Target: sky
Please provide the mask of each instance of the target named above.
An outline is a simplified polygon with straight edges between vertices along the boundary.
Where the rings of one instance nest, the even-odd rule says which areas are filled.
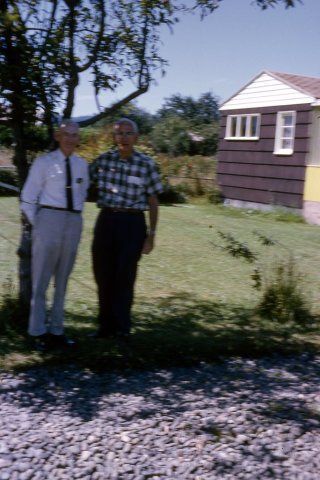
[[[137,106],[151,113],[155,113],[163,104],[164,100],[174,94],[180,94],[198,99],[202,93],[211,92],[221,103],[231,97],[264,70],[268,70],[301,75],[320,77],[320,0],[304,0],[294,8],[287,9],[282,5],[262,11],[252,0],[223,0],[217,10],[201,21],[198,14],[185,16],[175,25],[173,35],[167,28],[162,30],[160,54],[169,62],[164,78],[157,74],[155,84],[151,85],[148,92],[139,97],[135,102]],[[87,81],[83,81],[78,89],[74,115],[90,115],[98,112]],[[108,93],[100,99],[102,105],[107,106],[134,90],[132,84],[127,84],[113,96]]]

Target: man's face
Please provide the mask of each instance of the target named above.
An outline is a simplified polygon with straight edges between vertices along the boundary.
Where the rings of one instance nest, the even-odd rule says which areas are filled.
[[[67,125],[62,124],[59,129],[55,134],[55,138],[59,144],[61,151],[67,156],[72,154],[78,145],[80,138],[79,131],[79,127],[75,124],[65,124]]]
[[[115,126],[113,133],[114,140],[118,148],[121,158],[128,158],[132,154],[134,145],[136,142],[138,135],[134,131],[133,126],[129,123],[124,123]]]

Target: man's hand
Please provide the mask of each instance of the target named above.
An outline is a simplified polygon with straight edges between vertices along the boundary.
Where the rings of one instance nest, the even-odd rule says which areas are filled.
[[[32,225],[27,217],[23,211],[21,214],[21,220],[23,228],[24,229],[27,231],[30,231],[32,227]]]
[[[142,253],[144,254],[148,254],[153,250],[154,246],[154,236],[153,234],[149,234],[146,238],[143,246]]]

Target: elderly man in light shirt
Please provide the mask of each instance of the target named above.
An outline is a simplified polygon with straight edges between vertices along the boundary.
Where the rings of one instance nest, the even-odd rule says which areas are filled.
[[[79,142],[79,128],[77,124],[69,119],[61,123],[55,134],[55,139],[59,145],[58,149],[39,157],[33,162],[26,181],[21,193],[21,208],[23,216],[32,226],[32,293],[28,332],[34,342],[34,347],[41,352],[51,347],[72,346],[76,343],[64,335],[64,302],[68,279],[74,265],[82,228],[82,211],[89,183],[87,162],[78,156],[74,152]],[[54,292],[50,318],[46,318],[46,294],[51,278],[54,278]]]

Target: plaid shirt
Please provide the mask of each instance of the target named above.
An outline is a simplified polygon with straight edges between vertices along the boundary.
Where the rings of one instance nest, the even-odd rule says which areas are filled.
[[[89,167],[91,182],[96,185],[98,193],[97,205],[100,207],[132,208],[144,210],[148,208],[148,197],[162,192],[162,187],[158,170],[156,163],[149,157],[135,150],[129,159],[123,161],[119,156],[117,150],[110,150],[97,158]]]

